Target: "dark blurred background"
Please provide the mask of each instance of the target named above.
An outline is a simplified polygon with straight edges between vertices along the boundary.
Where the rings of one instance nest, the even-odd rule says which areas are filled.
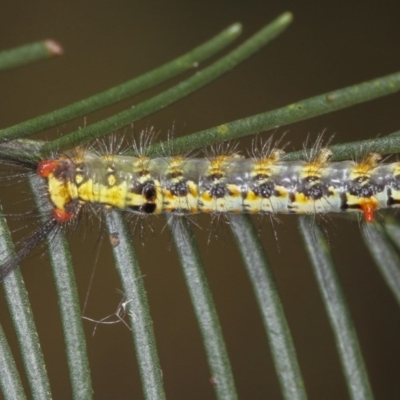
[[[269,2],[258,0],[238,1],[122,1],[89,0],[82,2],[17,2],[2,5],[0,16],[1,50],[47,38],[57,39],[66,51],[62,57],[4,73],[0,78],[1,96],[0,127],[6,127],[67,105],[144,73],[182,54],[213,36],[233,22],[243,22],[245,39],[284,11],[294,12],[294,23],[284,34],[236,69],[200,91],[135,125],[135,132],[152,125],[164,138],[172,126],[178,136],[286,105],[295,101],[398,71],[400,67],[400,2],[291,1]],[[213,393],[201,339],[177,259],[163,217],[154,220],[155,234],[149,234],[143,246],[138,238],[136,246],[149,298],[167,395],[172,399],[213,399]],[[278,242],[268,221],[263,222],[261,238],[271,263],[294,339],[310,399],[344,399],[348,397],[334,341],[312,272],[298,233],[296,217],[288,215],[275,224]],[[400,310],[365,248],[358,224],[332,217],[324,223],[357,331],[374,392],[379,400],[400,398]],[[239,394],[241,399],[282,398],[255,300],[233,240],[227,230],[220,226],[217,238],[210,236],[210,218],[199,217],[196,230],[210,286],[213,292],[230,356]],[[124,325],[99,326],[93,336],[94,324],[84,321],[96,399],[142,398],[141,387],[130,333]],[[388,134],[400,129],[398,94],[276,130],[275,136],[280,137],[285,131],[290,150],[300,148],[309,135],[312,140],[323,131],[337,143]],[[29,291],[55,399],[68,399],[71,395],[56,297],[47,259],[36,256],[23,263],[23,273]],[[84,316],[99,320],[115,311],[120,300],[118,280],[107,241],[102,242],[92,287],[88,294],[89,281],[95,265],[97,229],[85,227],[70,239],[82,304],[89,297]],[[156,89],[88,116],[85,123],[90,124],[137,103],[157,93]],[[22,371],[12,327],[5,304],[1,297],[0,317]],[[36,136],[42,138],[54,138],[85,125],[83,118]],[[15,196],[26,196],[16,190],[1,190],[1,199],[7,212],[15,212]],[[250,144],[249,140],[239,144],[244,151]],[[21,207],[27,209],[33,205],[29,200]]]

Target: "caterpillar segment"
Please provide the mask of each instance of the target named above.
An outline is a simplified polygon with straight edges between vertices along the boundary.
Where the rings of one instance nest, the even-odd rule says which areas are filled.
[[[161,158],[134,157],[115,155],[98,155],[89,151],[81,152],[78,156],[64,155],[55,160],[45,160],[40,163],[37,170],[40,176],[46,179],[50,198],[54,206],[54,218],[61,223],[75,217],[79,209],[78,204],[92,203],[140,214],[174,213],[178,215],[204,213],[227,213],[304,214],[357,211],[363,213],[367,222],[373,222],[376,209],[400,206],[400,163],[379,164],[380,155],[372,152],[359,163],[352,161],[330,162],[331,150],[322,148],[311,161],[286,162],[282,160],[283,150],[272,149],[266,157],[246,158],[237,154],[221,155],[210,158],[188,158],[181,156]]]

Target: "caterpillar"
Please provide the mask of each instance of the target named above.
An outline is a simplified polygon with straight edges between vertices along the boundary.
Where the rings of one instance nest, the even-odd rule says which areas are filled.
[[[400,162],[379,165],[380,154],[370,153],[360,162],[348,161],[328,163],[333,152],[323,147],[312,161],[285,162],[280,160],[283,150],[272,149],[267,156],[256,159],[243,157],[238,154],[218,155],[212,158],[161,157],[155,158],[112,155],[100,155],[84,151],[77,156],[63,155],[56,159],[41,161],[37,169],[38,174],[47,180],[48,191],[54,208],[54,217],[60,224],[76,217],[82,205],[92,203],[115,208],[140,215],[170,213],[181,215],[203,213],[259,213],[294,214],[362,211],[367,222],[373,222],[375,209],[400,206]]]
[[[287,162],[282,160],[283,150],[276,147],[271,147],[269,141],[257,152],[246,158],[233,150],[203,158],[192,158],[181,155],[151,158],[142,154],[135,156],[108,153],[100,154],[92,149],[79,148],[35,163],[26,163],[25,166],[34,167],[37,174],[45,180],[49,199],[52,205],[52,214],[48,222],[30,236],[15,258],[0,267],[0,280],[4,279],[31,250],[51,233],[55,227],[65,225],[77,219],[85,205],[99,205],[105,209],[115,208],[139,216],[167,213],[178,215],[205,213],[211,214],[232,213],[265,214],[319,214],[326,213],[359,212],[363,214],[366,222],[373,222],[375,210],[400,206],[400,162],[378,164],[382,156],[376,153],[369,153],[360,162],[352,161],[329,162],[333,152],[327,148],[314,149],[308,160]],[[20,161],[13,159],[14,164]]]

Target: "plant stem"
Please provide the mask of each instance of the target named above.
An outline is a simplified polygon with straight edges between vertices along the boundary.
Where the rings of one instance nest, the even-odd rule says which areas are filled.
[[[31,390],[31,395],[33,399],[40,400],[51,399],[51,391],[43,355],[42,353],[30,303],[23,279],[20,270],[16,269],[3,282],[4,293],[13,323],[29,385]],[[1,211],[0,220],[0,230],[1,234],[0,247],[0,265],[14,256],[14,248],[11,237],[3,214]],[[1,375],[10,373],[2,371],[7,366],[3,364],[1,367]],[[18,385],[18,381],[14,381],[14,385]]]
[[[47,237],[48,249],[55,283],[62,324],[68,364],[73,398],[77,400],[82,399],[91,399],[93,393],[85,337],[83,328],[78,294],[69,247],[63,231],[58,229]],[[47,222],[48,216],[51,215],[53,207],[49,201],[43,203],[43,193],[46,193],[47,189],[44,185],[42,178],[36,175],[30,177],[29,181],[37,206],[40,210],[43,223]]]
[[[283,396],[286,400],[307,399],[303,380],[298,362],[294,345],[275,282],[274,278],[264,251],[249,216],[229,214],[228,217],[235,239],[254,290],[260,310],[265,330],[268,338]]]
[[[365,244],[373,258],[388,286],[392,292],[398,304],[400,305],[400,259],[392,244],[388,239],[389,239],[383,227],[378,223],[373,223],[372,225],[368,224],[368,226],[364,224],[362,234]],[[390,232],[390,226],[387,231]],[[393,236],[393,228],[391,231]]]
[[[331,257],[329,248],[323,236],[312,217],[306,216],[299,217],[299,229],[308,253],[325,307],[328,315],[335,338],[337,348],[340,358],[350,397],[354,400],[369,399],[373,399],[373,396],[363,358],[361,352],[356,333],[344,294]]]
[[[211,373],[211,381],[213,382],[216,395],[219,400],[233,400],[238,398],[236,392],[233,376],[219,320],[210,289],[208,285],[203,266],[196,241],[192,231],[182,219],[176,219],[172,216],[167,216],[167,222],[170,229],[181,264],[200,330],[202,335],[208,362]]]
[[[61,55],[63,50],[60,44],[53,40],[45,40],[43,41],[37,42],[9,50],[0,52],[0,71],[16,68],[22,66]]]
[[[0,385],[2,392],[4,400],[16,400],[14,399],[22,400],[26,399],[22,384],[14,359],[6,337],[3,330],[0,325]]]
[[[240,24],[237,23],[232,25],[210,40],[194,49],[188,53],[180,57],[136,78],[100,93],[74,103],[68,106],[24,122],[5,129],[0,130],[0,138],[10,140],[27,136],[74,119],[132,96],[157,85],[183,72],[193,68],[199,63],[207,59],[227,46],[241,34],[242,28]]]
[[[400,132],[395,132],[386,136],[378,138],[351,142],[329,146],[326,146],[334,153],[330,161],[338,161],[352,159],[356,159],[368,153],[375,152],[382,154],[380,155],[399,153],[400,151],[400,135],[395,135]],[[294,161],[304,159],[304,154],[309,150],[305,149],[305,150],[289,153],[282,158],[287,161]]]
[[[285,29],[291,21],[292,17],[290,13],[283,14],[230,53],[203,70],[198,72],[193,76],[160,94],[129,109],[121,112],[111,117],[48,143],[42,148],[42,154],[48,154],[54,151],[62,151],[83,143],[106,135],[128,125],[165,107],[185,97],[209,83],[236,66],[251,56]]]
[[[165,395],[163,386],[161,369],[157,352],[156,343],[153,328],[153,324],[150,313],[142,276],[132,243],[133,243],[127,224],[119,212],[111,210],[106,212],[106,223],[108,234],[118,238],[118,244],[113,246],[114,257],[116,265],[122,284],[128,312],[127,312],[129,319],[141,377],[144,396],[147,400],[160,400],[165,399]]]
[[[372,80],[313,97],[289,105],[284,107],[220,125],[215,127],[177,138],[170,141],[170,147],[180,153],[184,154],[185,152],[206,147],[222,141],[230,140],[258,133],[335,111],[400,91],[400,72]],[[157,154],[161,152],[163,143],[158,143],[151,148],[152,154]],[[285,159],[293,160],[289,154]]]

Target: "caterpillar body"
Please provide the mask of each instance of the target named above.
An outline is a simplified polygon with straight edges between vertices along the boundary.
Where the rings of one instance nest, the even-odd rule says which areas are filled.
[[[312,161],[285,162],[280,160],[283,151],[274,148],[265,158],[245,158],[237,154],[219,155],[212,158],[188,158],[181,156],[162,158],[135,157],[111,155],[99,155],[86,151],[75,157],[66,155],[53,160],[41,161],[38,167],[38,174],[47,179],[49,195],[54,207],[54,216],[57,221],[64,222],[74,218],[83,204],[94,203],[139,214],[150,214],[173,213],[180,215],[203,213],[273,213],[296,214],[358,211],[363,213],[367,222],[372,222],[376,209],[400,206],[400,162],[379,165],[380,155],[372,152],[360,162],[348,161],[328,163],[332,153],[329,149],[322,148]]]
[[[0,282],[4,279],[39,243],[61,228],[77,220],[85,205],[98,205],[105,209],[115,208],[139,216],[167,213],[178,215],[205,213],[212,214],[235,213],[260,214],[314,214],[348,212],[358,212],[363,214],[366,222],[373,222],[375,210],[400,206],[400,162],[380,164],[380,155],[372,152],[359,162],[351,161],[329,162],[333,152],[326,148],[314,149],[308,160],[288,162],[282,159],[283,150],[271,148],[269,140],[253,157],[247,158],[232,151],[203,158],[194,158],[179,156],[150,158],[144,155],[132,156],[116,154],[101,154],[89,149],[78,148],[64,154],[36,162],[32,162],[12,157],[2,156],[0,162],[32,168],[45,180],[47,188],[46,196],[50,200],[52,213],[47,222],[25,239],[16,255],[0,267]]]

